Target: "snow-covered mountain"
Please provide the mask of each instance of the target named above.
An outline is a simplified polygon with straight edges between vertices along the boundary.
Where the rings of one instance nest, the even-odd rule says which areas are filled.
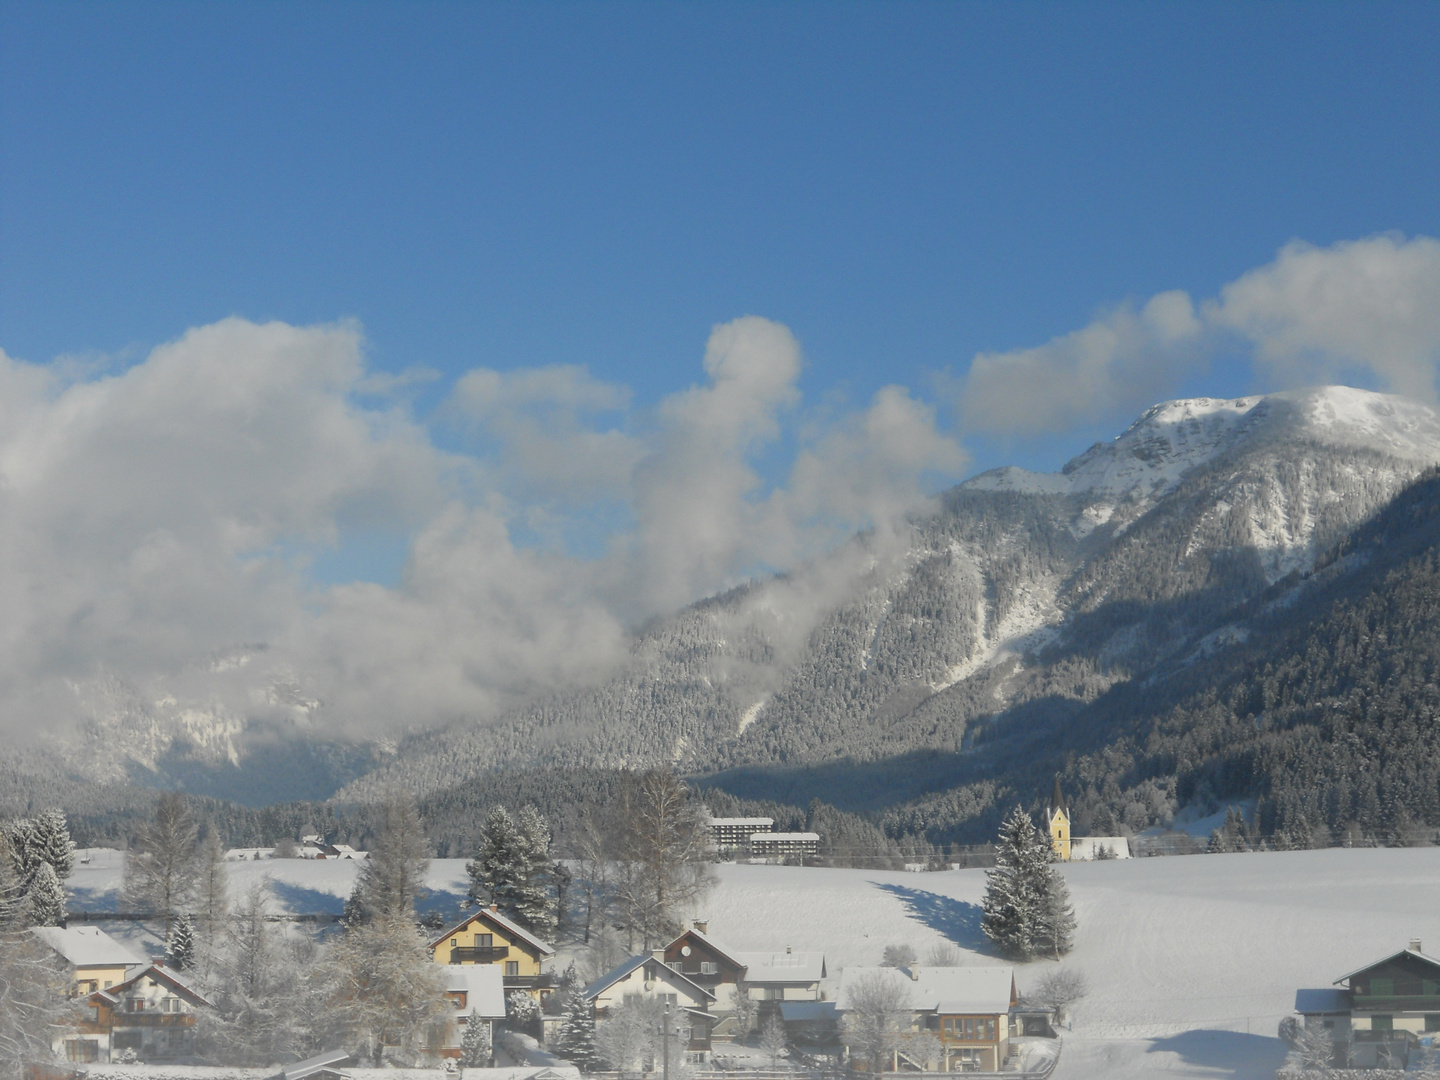
[[[866,537],[822,562],[693,607],[636,639],[629,667],[602,686],[536,704],[495,725],[451,729],[402,742],[394,762],[350,786],[345,793],[364,797],[397,780],[413,790],[432,791],[484,770],[525,764],[630,766],[664,762],[690,772],[716,774],[735,792],[802,802],[812,796],[872,810],[965,784],[966,798],[991,799],[977,770],[1005,768],[975,751],[1002,732],[1019,747],[1029,729],[1049,740],[1103,692],[1243,637],[1243,630],[1227,630],[1229,615],[1333,546],[1440,458],[1440,415],[1425,405],[1343,386],[1228,400],[1195,399],[1157,404],[1110,443],[1097,444],[1053,475],[1006,468],[982,474],[943,496],[939,510],[916,519],[901,550],[884,549]]]

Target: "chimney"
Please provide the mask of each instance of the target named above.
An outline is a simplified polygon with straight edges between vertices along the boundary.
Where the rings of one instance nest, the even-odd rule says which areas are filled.
[[[498,913],[498,904],[492,903],[489,907],[489,911]]]
[[[792,947],[787,944],[786,950],[786,954],[789,955],[792,953]]]
[[[1411,938],[1409,944],[1409,951],[1418,953],[1423,952],[1421,939],[1417,938]]]
[[[656,948],[651,950],[651,955],[653,959],[662,963],[662,965],[665,961],[665,952],[664,948]]]
[[[913,981],[919,981],[920,970],[918,962],[911,964],[909,971],[910,977]]]
[[[708,933],[708,921],[695,920],[693,924],[695,930],[703,934]]]

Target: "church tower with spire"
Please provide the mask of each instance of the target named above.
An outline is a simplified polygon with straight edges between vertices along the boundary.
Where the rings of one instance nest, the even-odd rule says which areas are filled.
[[[1071,856],[1071,825],[1069,813],[1064,801],[1058,776],[1056,776],[1053,791],[1047,812],[1047,824],[1051,840],[1051,844],[1058,860],[1069,861]]]

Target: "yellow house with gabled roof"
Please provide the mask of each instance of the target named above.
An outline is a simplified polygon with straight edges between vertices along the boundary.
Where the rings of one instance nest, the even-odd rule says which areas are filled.
[[[1058,861],[1069,861],[1071,856],[1071,824],[1068,809],[1065,805],[1058,776],[1057,775],[1046,816],[1052,847]]]
[[[549,968],[554,955],[553,947],[500,913],[496,907],[481,909],[436,937],[428,945],[435,962],[441,964],[491,964],[502,966],[505,991],[523,989],[539,998],[549,991],[552,978]]]

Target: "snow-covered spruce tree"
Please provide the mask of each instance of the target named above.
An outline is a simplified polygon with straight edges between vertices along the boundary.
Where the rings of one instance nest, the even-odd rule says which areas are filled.
[[[1049,888],[1051,848],[1048,842],[1039,836],[1029,815],[1018,806],[1003,824],[996,850],[996,866],[987,873],[987,886],[982,905],[982,930],[1005,956],[1026,960],[1036,953],[1042,921],[1042,910]]]
[[[359,926],[364,920],[365,913],[360,880],[357,880],[343,906],[340,924],[347,929],[353,929]]]
[[[0,933],[23,927],[25,915],[25,893],[13,858],[7,829],[0,829]]]
[[[74,846],[69,834],[67,821],[64,812],[56,807],[45,811],[35,820],[33,838],[37,857],[47,863],[54,869],[56,876],[62,883],[71,876],[74,866]]]
[[[595,1037],[595,1024],[592,1005],[584,997],[583,988],[573,984],[565,993],[562,1003],[562,1022],[559,1035],[560,1054],[577,1066],[583,1073],[593,1071],[597,1066],[597,1053]]]
[[[1057,960],[1070,952],[1073,947],[1076,921],[1066,881],[1057,866],[1049,865],[1047,870],[1042,901],[1040,907],[1034,951]]]
[[[193,967],[195,962],[196,940],[194,925],[189,915],[181,912],[174,921],[166,945],[166,964],[178,970],[185,970]]]
[[[494,905],[508,917],[515,913],[519,881],[523,873],[523,838],[506,808],[498,805],[491,809],[481,829],[479,849],[475,858],[467,863],[466,870],[472,882],[468,894],[471,900],[481,905]]]
[[[461,1066],[468,1068],[484,1068],[489,1066],[491,1054],[491,1042],[489,1022],[480,1017],[476,1009],[472,1008],[461,1034]]]
[[[555,894],[555,877],[551,849],[551,831],[544,817],[532,806],[526,806],[520,812],[516,826],[521,838],[519,872],[516,879],[513,912],[514,919],[542,939],[553,938],[556,928],[557,901]]]
[[[31,819],[17,819],[7,824],[5,831],[10,860],[22,892],[28,892],[34,873],[40,861],[36,822]]]
[[[82,999],[69,996],[70,972],[60,957],[18,926],[0,927],[0,1078],[24,1076],[27,1065],[50,1059],[53,1040],[58,1033],[72,1027],[81,1020]]]
[[[25,899],[25,919],[31,926],[59,926],[64,924],[66,898],[64,889],[53,867],[47,862],[42,861],[37,868]]]

